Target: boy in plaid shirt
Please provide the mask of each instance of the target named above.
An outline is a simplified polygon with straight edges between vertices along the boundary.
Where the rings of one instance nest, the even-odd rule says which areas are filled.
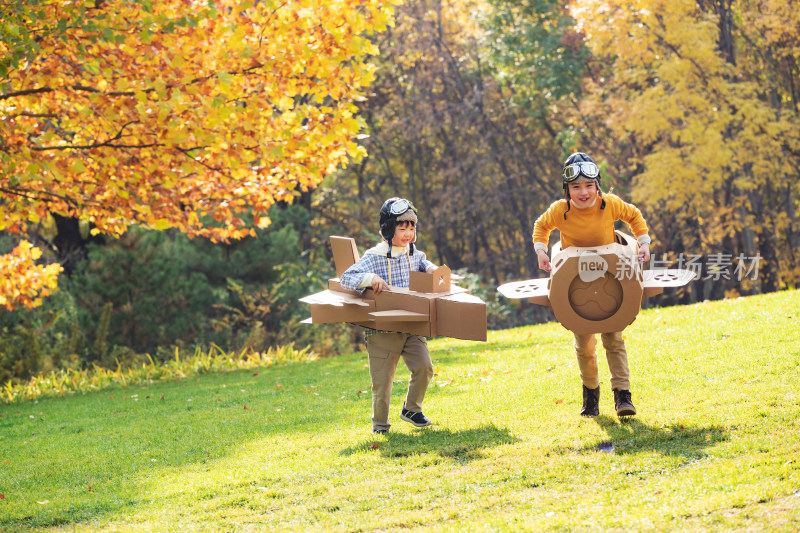
[[[342,274],[340,282],[344,289],[362,291],[371,287],[377,294],[392,287],[409,287],[410,271],[430,272],[436,269],[436,265],[427,260],[424,253],[415,248],[417,216],[417,211],[410,201],[394,197],[386,200],[381,208],[379,219],[382,242],[365,252],[363,257]],[[373,416],[373,433],[387,433],[391,425],[388,420],[392,384],[400,356],[411,372],[405,403],[399,417],[417,427],[429,426],[432,421],[422,413],[422,403],[433,373],[433,368],[425,337],[406,333],[382,331],[367,329],[366,338],[370,375],[372,383]]]

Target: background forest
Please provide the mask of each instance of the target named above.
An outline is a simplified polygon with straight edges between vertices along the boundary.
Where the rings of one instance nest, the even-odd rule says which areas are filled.
[[[488,301],[491,329],[549,320],[549,311],[531,304],[512,304],[495,293],[497,284],[540,276],[530,240],[534,219],[561,196],[561,162],[574,150],[586,151],[600,163],[603,188],[640,207],[651,229],[654,266],[685,266],[689,258],[701,277],[684,290],[667,292],[648,305],[669,305],[794,288],[800,278],[800,226],[797,221],[800,193],[800,10],[784,0],[464,0],[446,1],[420,0],[396,4],[393,25],[372,34],[374,78],[356,103],[361,129],[359,141],[367,155],[330,174],[316,187],[302,184],[267,208],[271,225],[259,224],[259,212],[241,215],[244,225],[257,227],[253,234],[226,241],[140,223],[117,235],[98,235],[85,219],[52,213],[25,227],[24,236],[45,252],[40,262],[62,264],[59,289],[36,308],[0,312],[0,383],[52,369],[135,364],[147,356],[165,360],[178,349],[215,344],[225,350],[262,349],[292,342],[329,355],[354,348],[361,334],[348,325],[310,326],[298,324],[307,314],[297,298],[321,287],[334,274],[327,236],[352,235],[362,250],[377,241],[377,212],[384,199],[395,195],[411,199],[420,210],[419,246],[434,261],[465,273],[472,292]],[[20,240],[19,227],[2,235],[0,254],[10,252]],[[9,206],[8,183],[3,184],[3,206]]]

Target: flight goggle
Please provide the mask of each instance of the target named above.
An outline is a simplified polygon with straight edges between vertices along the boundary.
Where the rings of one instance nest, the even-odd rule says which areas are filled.
[[[579,162],[568,165],[564,167],[562,176],[564,182],[569,183],[577,179],[581,174],[590,178],[596,178],[599,174],[599,170],[596,164],[591,162]]]
[[[401,199],[392,203],[390,207],[390,211],[392,215],[398,216],[402,214],[411,209],[416,213],[416,209],[411,202],[405,199]]]

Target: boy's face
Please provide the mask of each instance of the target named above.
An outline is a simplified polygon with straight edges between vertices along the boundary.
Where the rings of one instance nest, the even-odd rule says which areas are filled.
[[[408,244],[414,241],[415,235],[415,225],[409,221],[401,221],[396,224],[394,236],[392,240],[392,246],[403,247],[408,246]]]
[[[578,208],[587,208],[593,206],[598,194],[595,180],[581,180],[578,182],[569,183],[568,188],[570,198],[574,206]]]

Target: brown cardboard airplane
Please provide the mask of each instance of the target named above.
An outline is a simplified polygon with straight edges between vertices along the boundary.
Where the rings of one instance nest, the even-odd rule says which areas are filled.
[[[550,277],[508,283],[498,287],[498,291],[506,297],[512,299],[526,298],[536,304],[550,306],[557,320],[566,328],[580,334],[612,332],[621,331],[635,320],[644,298],[662,293],[665,287],[677,287],[685,285],[695,278],[695,272],[681,269],[642,270],[637,258],[638,251],[635,239],[616,230],[617,242],[609,245],[597,247],[569,247],[562,251],[559,244],[553,245]]]
[[[340,285],[338,277],[328,280],[328,289],[305,297],[299,300],[310,305],[311,317],[302,322],[315,324],[322,323],[347,322],[379,330],[405,332],[429,337],[444,336],[468,340],[486,341],[487,335],[486,304],[481,299],[467,293],[466,289],[451,284],[451,271],[445,264],[431,273],[411,272],[409,289],[393,287],[376,295],[372,289],[365,290],[363,294],[345,289]],[[330,236],[337,276],[339,276],[360,258],[353,238]]]

